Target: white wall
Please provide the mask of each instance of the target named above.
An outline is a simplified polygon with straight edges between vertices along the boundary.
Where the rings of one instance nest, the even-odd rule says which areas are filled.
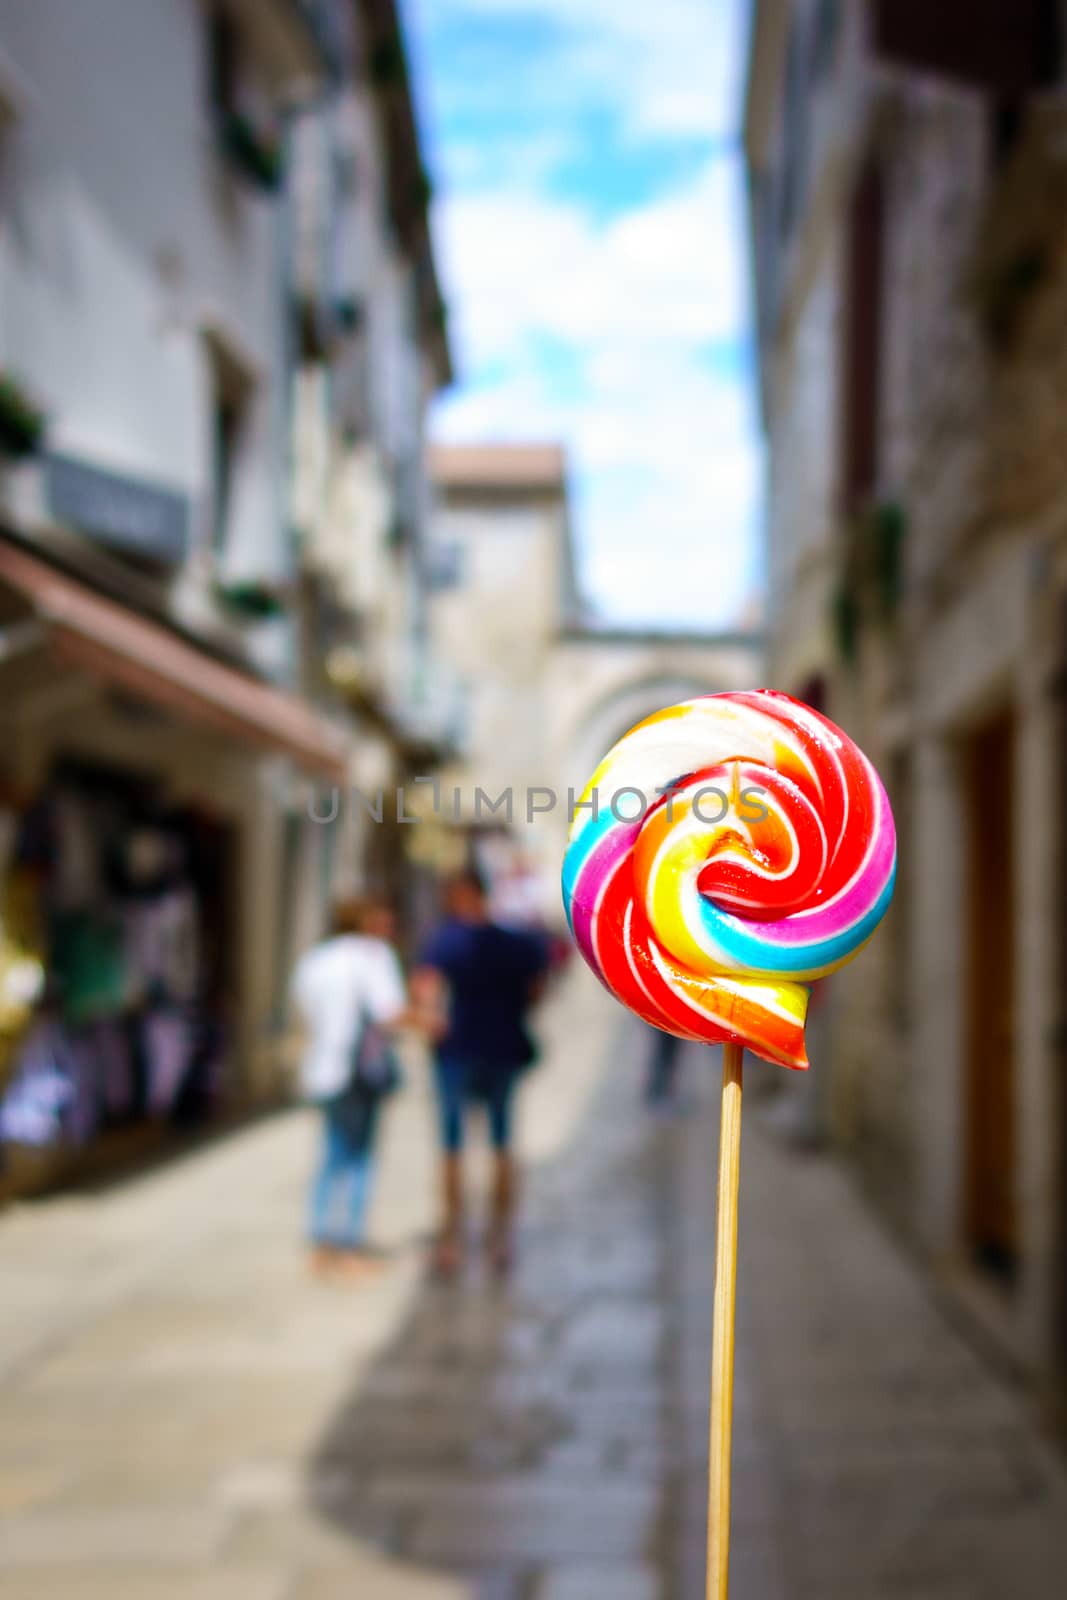
[[[209,365],[200,330],[206,319],[216,323],[247,358],[257,380],[234,498],[233,537],[226,564],[234,574],[281,573],[287,562],[280,511],[284,393],[279,298],[283,260],[281,201],[257,191],[222,162],[212,133],[206,91],[206,9],[195,0],[0,0],[0,46],[18,102],[15,120],[0,134],[0,363],[26,381],[49,413],[48,446],[131,476],[144,476],[188,494],[202,507],[208,489],[210,456]]]
[[[358,647],[362,672],[396,709],[409,705],[420,678],[422,601],[417,549],[424,529],[427,497],[422,452],[426,394],[416,315],[414,266],[396,240],[389,218],[386,153],[383,128],[372,90],[365,82],[354,81],[337,96],[310,109],[302,119],[300,183],[311,188],[311,199],[332,187],[335,208],[325,279],[330,295],[356,301],[360,311],[359,356],[340,354],[338,364],[354,359],[364,368],[366,413],[360,424],[370,432],[354,443],[340,432],[341,418],[331,410],[332,381],[328,361],[318,369],[318,396],[299,413],[297,523],[311,538],[306,548],[312,559],[337,584],[337,596],[359,617]],[[389,537],[399,514],[410,537],[402,548],[392,546]],[[309,382],[304,379],[302,400],[308,400]]]
[[[475,783],[501,786],[551,783],[545,697],[548,658],[560,623],[560,559],[564,512],[559,502],[496,505],[455,503],[440,507],[434,523],[434,542],[458,549],[459,583],[434,595],[431,612],[434,641],[439,652],[467,685],[469,767]]]

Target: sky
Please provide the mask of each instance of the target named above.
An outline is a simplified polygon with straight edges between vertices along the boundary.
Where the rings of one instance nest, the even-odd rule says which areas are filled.
[[[432,229],[459,379],[434,408],[433,437],[450,441],[559,440],[567,446],[580,582],[593,620],[611,626],[725,629],[752,612],[760,581],[761,457],[754,388],[740,129],[746,21],[744,0],[406,0],[404,12],[433,192]]]

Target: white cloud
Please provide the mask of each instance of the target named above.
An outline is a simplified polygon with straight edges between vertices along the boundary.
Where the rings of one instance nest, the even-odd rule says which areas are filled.
[[[671,364],[646,371],[640,392],[627,386],[593,387],[588,398],[561,405],[549,385],[526,372],[460,395],[440,420],[440,433],[458,439],[519,439],[561,437],[567,442],[574,473],[576,523],[580,532],[579,561],[583,583],[597,612],[616,621],[695,626],[730,626],[750,602],[759,577],[755,564],[762,474],[760,450],[748,421],[746,400],[738,385]]]
[[[689,396],[673,392],[669,380],[650,391],[648,415],[642,428],[634,411],[594,414],[577,433],[577,456],[583,472],[582,572],[597,609],[620,621],[647,622],[660,618],[676,625],[729,627],[749,604],[760,577],[755,566],[762,479],[761,450],[742,420],[729,385],[691,385]],[[672,409],[671,401],[682,400],[682,409]]]
[[[446,146],[444,198],[435,206],[435,244],[452,318],[459,369],[468,382],[436,408],[435,433],[461,441],[560,437],[570,452],[581,570],[597,610],[614,620],[722,627],[736,620],[755,588],[761,452],[748,373],[713,351],[744,348],[750,318],[741,160],[711,147],[698,171],[634,205],[605,214],[594,200],[560,195],[537,158],[543,143],[558,153],[559,128],[548,113],[521,160],[487,184],[484,164],[464,177],[463,160],[451,168]],[[722,0],[456,0],[465,14],[550,16],[573,37],[556,95],[599,80],[603,100],[624,108],[634,139],[717,133],[735,125],[739,70],[738,5]]]
[[[760,510],[761,463],[758,452],[740,450],[726,455],[695,454],[686,473],[656,476],[640,491],[623,481],[614,489],[609,479],[594,480],[587,512],[588,535],[583,546],[583,574],[599,610],[615,622],[640,624],[658,621],[696,628],[730,627],[749,608],[759,583],[753,535]]]
[[[455,294],[461,360],[476,366],[485,358],[498,359],[534,332],[588,344],[602,339],[622,342],[738,340],[744,336],[748,318],[748,284],[739,244],[745,216],[737,162],[711,157],[695,179],[620,216],[599,223],[575,202],[513,189],[456,195],[437,206],[435,234],[445,283]]]
[[[726,624],[736,616],[751,592],[760,460],[748,383],[743,373],[716,371],[705,354],[712,341],[741,342],[747,325],[747,289],[741,257],[739,179],[732,160],[712,159],[693,181],[614,220],[598,223],[578,206],[551,198],[503,192],[459,197],[445,205],[439,237],[446,282],[454,292],[461,369],[489,375],[439,408],[436,431],[450,438],[563,437],[580,478],[578,513],[585,579],[600,609],[621,619]],[[568,383],[538,359],[538,340],[546,338],[568,350],[573,368]]]
[[[466,15],[495,23],[512,13],[517,20],[535,15],[553,20],[568,38],[566,88],[576,104],[593,99],[608,100],[622,111],[624,126],[634,136],[704,137],[717,140],[734,136],[739,126],[746,9],[740,0],[461,0],[459,9]],[[548,92],[558,91],[560,84],[547,84]],[[441,0],[420,0],[425,7]]]

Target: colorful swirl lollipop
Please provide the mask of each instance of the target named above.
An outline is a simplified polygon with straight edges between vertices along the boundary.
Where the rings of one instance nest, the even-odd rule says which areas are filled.
[[[891,900],[895,870],[895,829],[886,793],[871,763],[841,730],[809,707],[777,691],[751,691],[703,696],[660,711],[633,728],[604,758],[580,799],[563,864],[563,892],[572,931],[586,961],[616,997],[651,1024],[684,1038],[740,1044],[768,1060],[796,1069],[808,1066],[804,1034],[810,982],[849,962],[871,935]]]

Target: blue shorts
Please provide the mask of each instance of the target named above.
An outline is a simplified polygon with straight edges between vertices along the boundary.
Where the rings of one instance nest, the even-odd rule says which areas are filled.
[[[487,1070],[458,1057],[438,1055],[436,1059],[436,1074],[439,1108],[441,1142],[446,1151],[453,1153],[463,1148],[466,1113],[469,1104],[484,1105],[488,1121],[491,1144],[496,1151],[509,1149],[512,1133],[512,1098],[519,1073],[511,1069]]]

